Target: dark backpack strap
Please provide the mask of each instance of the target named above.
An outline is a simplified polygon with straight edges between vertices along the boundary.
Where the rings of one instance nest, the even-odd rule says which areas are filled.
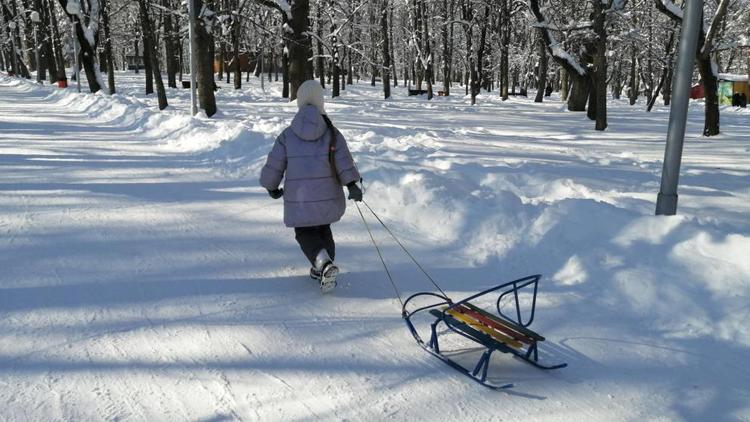
[[[322,115],[322,116],[328,127],[330,132],[330,138],[328,154],[328,158],[332,173],[334,179],[338,181],[339,184],[341,184],[338,174],[335,161],[335,157],[337,142],[337,132],[330,119],[326,115]]]

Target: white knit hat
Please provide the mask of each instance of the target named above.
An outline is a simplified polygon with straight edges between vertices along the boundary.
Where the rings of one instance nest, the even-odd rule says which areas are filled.
[[[317,107],[318,111],[322,114],[326,114],[324,106],[324,90],[318,81],[314,80],[307,80],[298,87],[297,94],[297,104],[300,109],[307,105],[313,105]]]

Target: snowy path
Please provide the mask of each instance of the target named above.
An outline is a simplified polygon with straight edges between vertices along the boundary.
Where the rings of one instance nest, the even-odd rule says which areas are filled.
[[[750,286],[748,209],[750,158],[737,154],[750,131],[740,127],[748,115],[727,118],[727,149],[699,142],[703,159],[686,158],[685,195],[685,216],[661,222],[648,215],[661,148],[645,137],[624,147],[566,131],[571,115],[546,106],[555,119],[535,133],[539,143],[529,143],[527,106],[494,127],[489,117],[498,110],[489,106],[476,113],[464,106],[445,106],[444,112],[464,115],[466,124],[447,124],[438,117],[424,124],[436,132],[416,136],[408,123],[394,127],[412,103],[395,104],[372,123],[351,112],[341,120],[372,183],[370,196],[384,198],[383,214],[411,221],[400,229],[457,298],[498,281],[498,269],[545,272],[536,324],[555,360],[568,361],[569,369],[545,373],[504,356],[493,362],[493,374],[516,386],[504,394],[477,386],[417,348],[399,316],[399,307],[352,209],[335,228],[345,272],[340,290],[324,297],[307,277],[291,231],[280,224],[281,205],[256,186],[254,170],[270,143],[252,147],[248,173],[231,178],[210,163],[230,146],[215,154],[178,152],[162,132],[97,109],[99,103],[76,104],[71,97],[0,78],[0,420],[525,420],[750,420],[750,372],[745,364],[750,346]],[[406,292],[429,288],[391,247],[385,247]],[[692,204],[727,208],[713,218],[701,218]],[[478,195],[490,195],[467,211],[457,199]],[[414,194],[421,205],[402,204],[402,190]],[[613,125],[612,140],[633,138]],[[368,144],[367,139],[380,139],[379,125],[393,138]],[[459,250],[477,259],[462,266]],[[356,98],[337,106],[356,110]],[[273,107],[267,103],[264,117],[273,120]],[[398,192],[387,184],[401,179]]]

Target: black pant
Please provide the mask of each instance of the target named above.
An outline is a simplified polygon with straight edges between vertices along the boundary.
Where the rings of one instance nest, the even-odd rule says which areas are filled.
[[[295,227],[295,238],[299,244],[303,252],[310,262],[312,266],[315,266],[315,260],[321,249],[325,249],[332,261],[335,256],[335,245],[331,230],[330,225],[320,225],[322,226],[300,227]]]

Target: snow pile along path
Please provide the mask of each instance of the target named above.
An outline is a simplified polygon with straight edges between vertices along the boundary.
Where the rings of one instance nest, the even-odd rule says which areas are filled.
[[[257,186],[257,174],[276,135],[290,121],[296,106],[279,101],[275,86],[265,93],[254,82],[239,92],[226,87],[218,92],[222,113],[214,119],[187,116],[187,91],[170,90],[170,110],[160,113],[132,75],[118,74],[119,96],[83,95],[0,76],[0,386],[0,419],[269,420],[438,420],[448,418],[475,420],[750,420],[750,372],[745,364],[750,346],[750,114],[745,110],[722,109],[722,136],[700,138],[701,106],[692,104],[680,188],[680,216],[652,217],[659,180],[668,109],[658,107],[650,114],[613,100],[608,132],[596,133],[582,114],[566,112],[556,100],[539,105],[520,98],[503,103],[488,94],[473,108],[461,97],[437,98],[432,103],[397,92],[395,100],[383,103],[376,88],[356,84],[326,108],[347,139],[366,181],[366,199],[454,299],[458,299],[507,280],[542,272],[534,329],[545,336],[543,359],[568,362],[569,368],[545,373],[502,354],[492,358],[492,381],[515,384],[504,394],[481,388],[419,349],[401,320],[398,303],[353,205],[334,228],[342,274],[339,289],[325,297],[307,276],[307,266],[290,231],[281,224],[282,205]],[[405,294],[432,288],[381,229],[374,232],[395,279]]]

